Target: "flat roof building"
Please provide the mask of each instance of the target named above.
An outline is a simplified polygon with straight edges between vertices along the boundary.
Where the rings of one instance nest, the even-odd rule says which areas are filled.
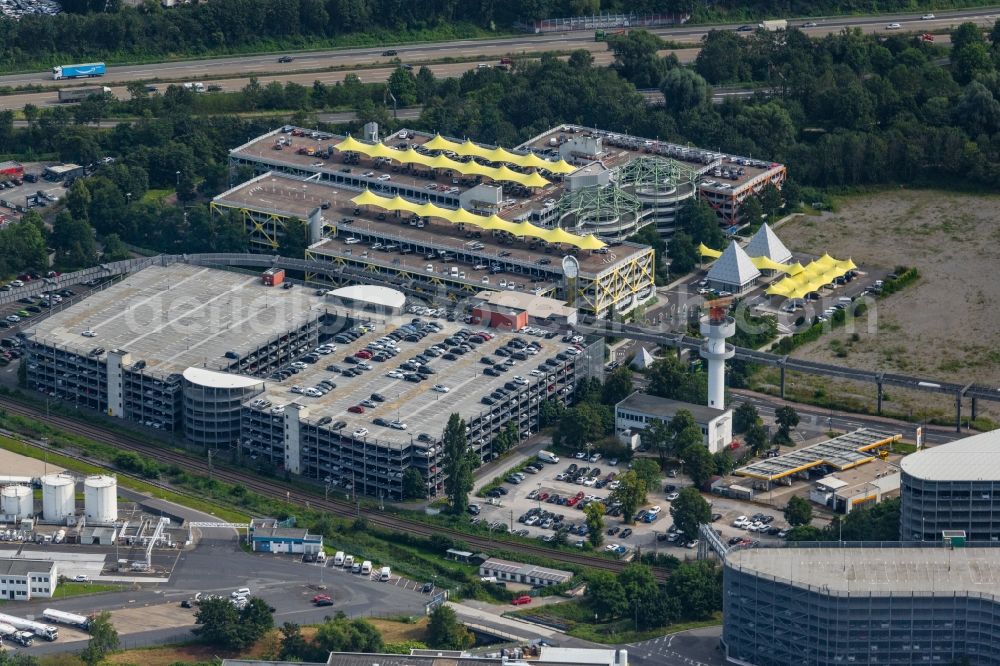
[[[568,571],[552,569],[495,558],[490,558],[479,565],[480,576],[489,577],[495,577],[498,581],[518,583],[535,586],[547,586],[560,584],[568,582],[573,578],[573,573]]]
[[[52,598],[58,584],[58,571],[56,563],[51,560],[38,560],[15,558],[13,559],[0,559],[0,599],[19,601],[28,601],[34,598]]]
[[[253,519],[250,524],[249,535],[252,550],[256,552],[317,554],[323,547],[323,536],[309,534],[307,529],[303,528],[284,526],[274,519]]]
[[[837,513],[846,514],[858,508],[875,504],[887,499],[899,496],[900,474],[897,466],[878,459],[873,459],[868,463],[831,474],[816,481],[810,491],[809,496],[810,500]]]
[[[994,430],[923,450],[905,457],[901,462],[901,518],[900,535],[903,540],[938,540],[943,531],[963,530],[970,542],[1000,542],[1000,430]]]
[[[635,448],[641,445],[642,432],[648,428],[650,422],[657,419],[669,424],[678,411],[685,410],[691,413],[696,424],[700,427],[706,447],[713,453],[723,450],[732,442],[732,411],[719,409],[650,395],[636,391],[617,404],[615,410],[615,426],[619,439]]]
[[[897,664],[954,663],[966,660],[975,664],[1000,664],[1000,606],[996,583],[1000,578],[1000,548],[900,547],[853,547],[819,543],[815,547],[751,548],[731,550],[724,556],[722,641],[727,661],[735,664],[772,665],[862,663]]]

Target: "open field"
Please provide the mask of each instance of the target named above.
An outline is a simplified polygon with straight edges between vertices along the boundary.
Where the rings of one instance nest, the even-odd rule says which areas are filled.
[[[893,190],[843,198],[838,212],[816,217],[802,217],[783,226],[778,233],[792,251],[821,253],[825,251],[838,258],[851,257],[861,268],[880,267],[890,271],[898,265],[916,266],[922,276],[917,283],[877,302],[874,319],[857,321],[854,329],[839,328],[793,352],[794,356],[866,369],[906,373],[959,382],[995,382],[1000,372],[1000,288],[990,278],[1000,261],[999,197],[928,190]],[[902,414],[951,414],[952,399],[920,393],[911,395],[890,388],[886,409]],[[870,401],[874,387],[844,385],[836,387]],[[1000,410],[994,405],[981,405],[980,413],[996,418]],[[836,384],[822,378],[828,395]],[[821,379],[797,377],[806,383]]]

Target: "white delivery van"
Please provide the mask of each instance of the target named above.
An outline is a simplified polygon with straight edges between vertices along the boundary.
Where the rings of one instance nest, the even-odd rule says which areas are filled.
[[[391,577],[391,570],[389,566],[385,566],[381,568],[379,575],[379,581],[389,581]]]
[[[372,563],[366,559],[362,564],[361,571],[360,573],[364,575],[370,575],[372,571]]]
[[[354,562],[354,555],[345,555],[343,562],[343,567],[349,568],[353,566]]]
[[[235,599],[238,598],[243,598],[247,597],[251,594],[251,590],[247,587],[243,587],[238,589],[231,593],[231,597]]]
[[[337,551],[334,557],[333,562],[333,566],[343,566],[345,557],[344,551]]]
[[[322,550],[321,550],[317,552],[317,562],[321,563],[325,563],[326,559],[326,555],[324,551]]]
[[[559,457],[552,453],[546,450],[538,451],[537,457],[540,461],[551,464],[556,464],[560,461]]]

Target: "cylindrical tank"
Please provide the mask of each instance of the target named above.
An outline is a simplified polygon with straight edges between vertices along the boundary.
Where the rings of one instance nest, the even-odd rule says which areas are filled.
[[[114,522],[117,518],[117,482],[115,477],[104,475],[95,475],[87,478],[84,483],[84,506],[85,516],[88,521],[103,523]]]
[[[46,521],[61,522],[75,514],[75,480],[71,475],[53,474],[42,477],[43,516]]]
[[[0,492],[0,496],[2,496],[2,513],[6,515],[14,515],[19,521],[29,517],[34,513],[33,498],[33,492],[31,486],[19,485],[11,485],[3,488]]]

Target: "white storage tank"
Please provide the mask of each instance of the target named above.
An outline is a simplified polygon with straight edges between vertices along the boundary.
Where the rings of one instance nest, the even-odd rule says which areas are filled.
[[[19,485],[4,486],[0,494],[2,498],[2,513],[6,515],[14,515],[19,521],[28,518],[34,513],[33,492],[31,486]]]
[[[75,515],[75,480],[72,476],[63,474],[53,474],[42,477],[43,516],[46,521],[63,522],[68,517]]]
[[[117,482],[115,477],[104,475],[95,475],[87,478],[84,483],[84,505],[85,517],[89,522],[106,523],[114,522],[117,518]]]

